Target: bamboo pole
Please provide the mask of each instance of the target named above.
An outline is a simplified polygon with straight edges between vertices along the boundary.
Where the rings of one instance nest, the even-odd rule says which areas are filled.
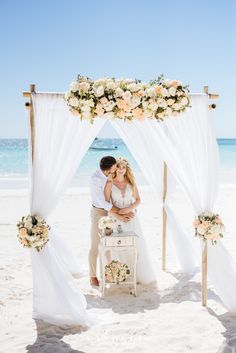
[[[31,141],[31,152],[32,164],[34,161],[34,153],[35,135],[35,128],[34,117],[33,104],[32,97],[32,93],[35,93],[35,84],[31,84],[30,87],[30,123]]]
[[[166,211],[164,205],[166,199],[167,189],[167,165],[165,161],[164,164],[163,183],[164,188],[163,189],[163,200],[162,219],[162,270],[166,271],[166,236],[167,220],[167,216]]]
[[[208,245],[207,241],[205,241],[204,248],[202,254],[202,306],[207,306],[207,265]]]

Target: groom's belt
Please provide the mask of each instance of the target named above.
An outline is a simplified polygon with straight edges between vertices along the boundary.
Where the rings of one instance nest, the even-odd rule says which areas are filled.
[[[93,205],[92,206],[92,207],[100,210],[106,210],[104,208],[100,208]]]

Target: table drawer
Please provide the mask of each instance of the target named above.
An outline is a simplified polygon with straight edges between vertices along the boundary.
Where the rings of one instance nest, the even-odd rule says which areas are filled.
[[[128,246],[134,246],[135,244],[135,237],[133,236],[106,236],[101,239],[102,241],[102,245],[106,247],[111,247]]]

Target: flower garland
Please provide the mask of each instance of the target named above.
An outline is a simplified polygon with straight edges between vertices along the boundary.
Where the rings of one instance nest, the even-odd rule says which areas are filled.
[[[165,80],[161,75],[158,79],[150,81],[150,83],[144,83],[139,80],[126,79],[104,78],[93,81],[90,78],[79,75],[77,79],[70,84],[70,90],[65,94],[65,98],[72,114],[82,119],[89,120],[92,124],[97,117],[113,119],[117,118],[126,121],[139,120],[143,120],[147,118],[153,119],[158,121],[162,121],[171,116],[178,117],[186,108],[190,106],[190,102],[188,86],[183,86],[181,82],[176,80]]]
[[[128,265],[127,265],[115,260],[112,260],[111,263],[105,266],[105,277],[108,282],[113,283],[117,283],[124,282],[129,274],[130,274],[130,271]]]
[[[211,212],[205,212],[195,217],[193,224],[193,225],[195,229],[195,236],[197,236],[201,238],[201,239],[205,241],[209,240],[213,243],[211,244],[216,244],[219,237],[223,237],[224,225],[218,214],[215,214]]]
[[[48,232],[50,228],[46,223],[46,222],[43,218],[39,216],[34,216],[29,215],[22,217],[22,219],[17,224],[19,234],[17,236],[21,244],[25,247],[30,248],[34,248],[39,252],[46,244],[49,241]]]

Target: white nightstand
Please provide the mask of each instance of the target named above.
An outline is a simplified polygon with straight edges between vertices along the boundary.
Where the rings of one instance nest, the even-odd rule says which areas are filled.
[[[105,291],[106,285],[112,286],[113,285],[132,285],[133,289],[132,291],[134,296],[137,296],[136,274],[137,262],[138,251],[137,250],[137,240],[138,236],[133,232],[124,232],[120,233],[114,233],[109,236],[100,236],[99,251],[100,269],[101,277],[100,284],[101,294],[103,298],[105,295]],[[105,277],[105,267],[107,264],[107,258],[106,254],[112,254],[112,251],[117,254],[121,252],[129,254],[129,263],[125,262],[129,266],[130,274],[124,282],[119,282],[118,284],[107,281]]]

